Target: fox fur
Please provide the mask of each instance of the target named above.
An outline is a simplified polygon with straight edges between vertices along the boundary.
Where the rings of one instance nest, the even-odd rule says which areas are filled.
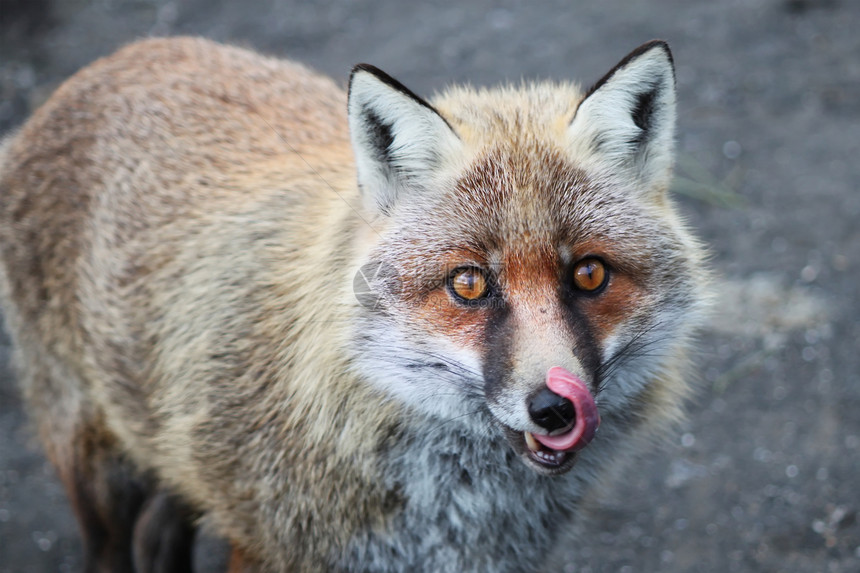
[[[581,506],[630,454],[644,449],[676,419],[689,386],[691,337],[701,320],[706,280],[702,249],[682,223],[667,192],[671,178],[675,113],[674,69],[668,46],[656,40],[634,51],[589,90],[550,82],[486,89],[455,87],[427,102],[373,66],[356,66],[348,92],[302,66],[195,38],[142,40],[72,76],[0,150],[0,293],[25,396],[47,454],[56,467],[79,519],[89,571],[188,571],[194,524],[203,517],[233,546],[232,571],[519,572],[540,570],[554,551],[574,544],[569,532]],[[530,460],[523,432],[538,432],[527,403],[552,366],[562,366],[587,385],[602,420],[594,441],[554,470]],[[483,305],[468,306],[451,293],[448,276],[459,267],[480,268],[494,289]],[[570,289],[569,267],[587,256],[605,263],[609,279],[598,293]],[[376,298],[366,305],[353,292],[360,276]]]

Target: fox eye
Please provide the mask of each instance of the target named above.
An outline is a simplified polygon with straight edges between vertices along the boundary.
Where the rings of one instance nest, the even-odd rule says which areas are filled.
[[[489,289],[489,283],[483,271],[475,267],[469,267],[456,270],[450,277],[448,285],[449,290],[455,297],[467,302],[477,300],[487,296]]]
[[[575,285],[579,290],[587,292],[594,292],[603,287],[608,276],[607,270],[603,262],[595,258],[587,258],[580,261],[575,265],[573,273],[573,280]]]

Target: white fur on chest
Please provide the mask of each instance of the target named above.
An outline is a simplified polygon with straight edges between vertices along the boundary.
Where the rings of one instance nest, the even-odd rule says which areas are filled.
[[[539,570],[557,541],[568,533],[581,487],[575,472],[557,477],[539,476],[518,459],[504,440],[493,431],[476,435],[456,422],[427,423],[413,429],[389,454],[389,478],[404,500],[404,507],[385,531],[367,532],[355,539],[345,560],[350,571],[483,573],[524,572]]]

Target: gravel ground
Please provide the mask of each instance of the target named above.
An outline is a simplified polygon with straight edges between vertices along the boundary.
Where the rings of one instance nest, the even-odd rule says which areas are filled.
[[[90,61],[131,40],[148,35],[198,34],[297,59],[343,80],[354,62],[365,61],[378,65],[420,93],[429,94],[456,80],[486,85],[524,77],[595,80],[630,49],[656,36],[671,43],[678,67],[680,159],[676,189],[687,216],[711,248],[718,281],[717,317],[702,337],[701,387],[686,423],[662,447],[644,455],[606,499],[594,502],[592,523],[571,548],[568,572],[860,572],[860,296],[860,50],[860,3],[850,0],[706,0],[574,2],[570,0],[536,2],[442,1],[414,4],[392,0],[300,2],[265,0],[0,0],[0,134],[16,127],[65,78]],[[32,440],[8,368],[8,340],[1,339],[0,358],[0,572],[80,571],[80,548],[72,516],[56,478]],[[209,557],[201,571],[219,560]]]

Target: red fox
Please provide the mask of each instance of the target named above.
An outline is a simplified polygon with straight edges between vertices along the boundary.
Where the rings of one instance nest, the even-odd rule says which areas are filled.
[[[685,228],[668,194],[673,160],[675,97],[673,60],[666,42],[654,41],[637,48],[588,90],[547,82],[478,90],[457,86],[427,102],[374,66],[356,65],[346,93],[330,80],[299,66],[196,38],[142,40],[72,76],[0,150],[0,293],[22,386],[48,457],[56,467],[80,523],[88,571],[189,571],[194,529],[202,518],[232,545],[232,572],[523,572],[541,569],[554,551],[576,545],[569,532],[584,499],[677,417],[687,390],[692,336],[702,320],[707,280],[703,249]]]

